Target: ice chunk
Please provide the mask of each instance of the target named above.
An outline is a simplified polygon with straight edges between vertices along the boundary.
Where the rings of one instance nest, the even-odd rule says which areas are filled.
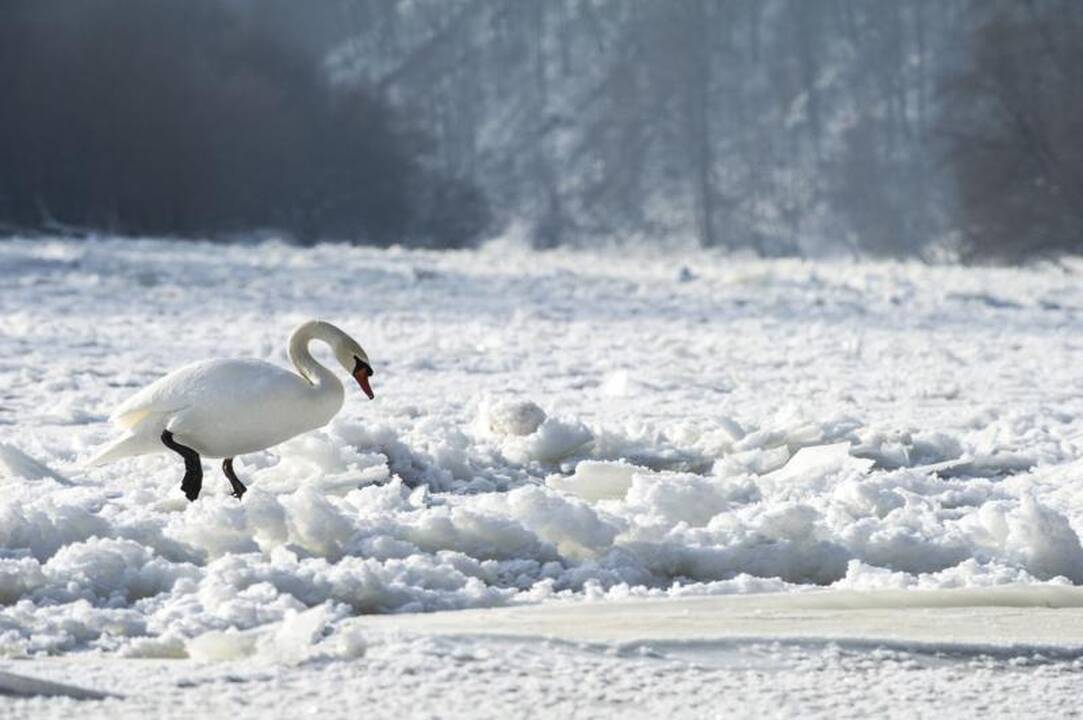
[[[546,463],[555,463],[574,455],[593,441],[593,434],[581,423],[574,420],[562,420],[548,417],[538,428],[536,432],[522,437],[510,437],[503,445],[503,455],[513,462],[524,464],[534,461]]]
[[[746,479],[742,481],[700,476],[684,473],[669,473],[651,474],[635,473],[632,478],[632,484],[626,498],[628,505],[642,513],[662,519],[669,525],[687,523],[691,526],[704,526],[714,517],[726,510],[735,502],[746,503],[758,496],[755,486]]]
[[[158,637],[149,637],[137,638],[122,648],[119,654],[124,657],[131,658],[158,659],[183,659],[188,657],[183,637],[168,633]]]
[[[201,661],[226,661],[243,659],[254,655],[263,632],[255,631],[237,631],[232,629],[225,631],[209,631],[187,641],[186,648],[189,657]]]
[[[322,639],[324,631],[330,621],[335,618],[330,604],[324,604],[299,613],[291,613],[271,632],[264,635],[258,645],[260,654],[273,660],[290,664],[295,664],[304,660],[311,656],[318,642]]]
[[[0,604],[12,604],[32,591],[45,585],[47,581],[39,562],[32,557],[18,559],[0,558]]]
[[[78,686],[47,681],[7,672],[0,672],[0,696],[56,698],[60,697],[71,698],[78,700],[102,700],[112,697],[121,697],[106,693]]]
[[[34,459],[17,448],[8,444],[0,443],[0,478],[6,476],[13,479],[31,480],[52,479],[64,485],[74,485],[70,480],[57,473],[44,464]]]
[[[546,560],[557,559],[552,547],[547,545],[514,518],[494,512],[467,508],[455,508],[449,511],[444,508],[438,508],[410,523],[405,532],[406,538],[421,548],[432,551],[453,550],[464,553],[474,558],[487,559],[541,558]]]
[[[346,628],[344,632],[328,637],[329,624],[339,615],[329,602],[300,612],[289,612],[283,620],[265,627],[246,631],[209,631],[187,641],[186,650],[193,659],[204,661],[227,661],[255,657],[261,660],[294,665],[316,657],[358,657],[364,653],[365,645],[359,630]]]
[[[1035,577],[1046,580],[1059,576],[1065,577],[1074,583],[1083,582],[1083,548],[1078,537],[1065,516],[1041,504],[1030,496],[1024,496],[1017,507],[1001,501],[994,501],[984,504],[977,513],[967,518],[963,526],[971,530],[976,542],[1000,556],[1014,560],[1023,566]]]
[[[283,499],[283,505],[287,508],[290,539],[315,554],[335,559],[341,556],[344,544],[349,540],[354,530],[353,524],[333,505],[313,488],[303,488],[291,496]]]
[[[863,474],[869,471],[874,464],[873,460],[850,456],[850,442],[843,442],[834,444],[801,448],[783,467],[764,477],[778,483],[817,479],[829,474],[847,471]]]
[[[485,499],[482,507],[500,511],[516,519],[526,528],[542,539],[555,545],[562,555],[580,558],[594,555],[610,547],[617,533],[616,527],[602,519],[592,507],[579,500],[563,497],[551,490],[529,486],[514,490],[502,496],[493,495]]]
[[[752,473],[759,475],[764,475],[780,469],[787,463],[791,456],[788,448],[785,445],[768,449],[753,449],[727,455],[713,463],[711,474],[718,476],[728,476]]]
[[[555,475],[547,478],[546,482],[548,486],[559,491],[569,493],[590,501],[609,499],[622,499],[632,485],[633,475],[637,472],[650,472],[646,469],[621,461],[599,461],[585,460],[577,464],[574,475],[567,477]]]
[[[527,400],[504,400],[484,404],[481,409],[480,421],[485,430],[495,435],[502,436],[525,436],[536,432],[546,419],[546,413],[534,402]]]
[[[180,577],[197,577],[198,572],[195,567],[187,563],[173,563],[158,557],[146,547],[130,540],[97,537],[63,547],[44,565],[43,569],[52,590],[51,595],[57,599],[71,601],[73,595],[95,602],[128,603],[169,591]]]
[[[112,532],[110,523],[95,512],[80,504],[58,503],[47,498],[39,501],[25,502],[16,496],[0,502],[0,550],[24,550],[43,562],[65,545],[78,542],[94,536],[107,536]]]
[[[244,503],[238,503],[231,498],[220,497],[206,498],[188,508],[186,512],[174,519],[172,532],[175,537],[205,551],[207,557],[214,558],[233,553],[253,552],[260,549],[247,522],[247,513],[253,492],[249,492]],[[252,505],[258,507],[262,504],[257,502]]]
[[[388,457],[382,454],[360,452],[358,448],[337,435],[344,431],[349,434],[349,429],[340,424],[334,426],[335,434],[325,431],[304,434],[281,445],[277,450],[280,459],[276,465],[259,470],[252,478],[267,492],[289,492],[303,486],[320,488],[323,492],[344,493],[360,486],[384,481],[389,478]]]

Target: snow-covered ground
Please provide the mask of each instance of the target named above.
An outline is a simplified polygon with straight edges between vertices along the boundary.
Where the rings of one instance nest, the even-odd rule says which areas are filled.
[[[516,706],[537,714],[663,713],[939,713],[950,707],[986,717],[1042,701],[1052,715],[1083,678],[1083,637],[1055,629],[1079,621],[1078,610],[1039,610],[1083,580],[1083,334],[1083,268],[969,269],[904,264],[738,260],[710,254],[531,252],[505,244],[456,253],[142,241],[0,241],[0,659],[0,669],[83,684],[130,696],[97,704],[115,718],[168,700],[176,713],[208,702],[239,717],[269,707],[345,717],[361,706],[380,714],[505,715]],[[104,420],[113,406],[169,369],[206,356],[255,356],[282,363],[291,327],[312,316],[331,320],[357,337],[374,363],[376,402],[355,393],[330,427],[237,462],[250,491],[240,503],[210,465],[201,499],[189,505],[178,488],[183,465],[168,453],[86,470],[80,464],[114,434]],[[960,627],[950,653],[921,634],[923,602],[892,599],[879,622],[913,629],[893,639],[845,620],[778,633],[762,625],[741,625],[727,596],[699,606],[689,596],[775,595],[741,600],[764,605],[824,589],[845,591],[966,589],[939,627]],[[609,638],[559,628],[594,625],[626,605],[724,618],[697,645],[654,611],[625,616],[634,631]],[[73,699],[0,700],[17,715],[66,714]],[[502,607],[504,611],[357,620],[360,615]],[[967,607],[1002,604],[1003,592],[1020,594],[1011,622]],[[546,626],[543,613],[558,607],[573,613]],[[1012,623],[1045,627],[1047,635],[1011,631]],[[791,607],[795,622],[815,612]]]

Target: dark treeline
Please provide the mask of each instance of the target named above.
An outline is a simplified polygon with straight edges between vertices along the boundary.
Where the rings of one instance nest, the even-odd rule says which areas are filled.
[[[1083,83],[1079,74],[1083,64],[1083,3],[1066,0],[1025,0],[976,6],[974,27],[969,44],[970,52],[961,71],[946,77],[943,132],[949,137],[947,165],[957,184],[964,257],[979,258],[990,256],[1013,262],[1028,256],[1064,252],[1083,253]]]
[[[0,222],[23,227],[73,225],[136,233],[225,234],[270,226],[302,237],[452,246],[465,244],[516,221],[538,246],[641,238],[650,243],[678,239],[771,255],[828,252],[1007,260],[1083,249],[1083,87],[1072,75],[1083,59],[1083,3],[1071,0],[322,0],[0,0]]]
[[[448,178],[427,161],[431,145],[418,128],[405,124],[380,97],[357,84],[332,86],[323,70],[322,55],[284,33],[286,3],[265,3],[269,14],[218,0],[5,0],[0,28],[0,85],[4,92],[0,122],[0,218],[17,227],[82,227],[136,234],[220,235],[270,227],[289,232],[301,239],[350,238],[368,242],[458,246],[472,241],[486,224],[486,209],[473,186]]]

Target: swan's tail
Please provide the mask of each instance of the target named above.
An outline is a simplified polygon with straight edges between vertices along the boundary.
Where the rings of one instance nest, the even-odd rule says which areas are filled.
[[[164,449],[158,439],[145,434],[129,434],[114,441],[101,449],[84,464],[88,466],[93,466],[105,464],[122,458],[145,454]]]

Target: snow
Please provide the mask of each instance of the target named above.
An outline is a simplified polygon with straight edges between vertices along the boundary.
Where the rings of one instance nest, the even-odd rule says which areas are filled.
[[[749,679],[748,702],[773,708],[782,689],[813,692],[803,674],[813,665],[842,683],[871,667],[885,684],[901,683],[908,662],[933,685],[986,693],[990,683],[1015,687],[1023,671],[999,655],[981,678],[982,651],[998,637],[977,607],[1007,588],[1036,598],[1025,617],[1083,580],[1083,376],[1079,375],[1083,293],[1074,265],[986,270],[872,262],[761,261],[710,254],[531,252],[507,242],[474,251],[432,252],[268,243],[232,246],[153,240],[57,240],[0,242],[0,656],[11,673],[33,666],[48,680],[83,679],[113,693],[131,658],[165,658],[127,707],[145,710],[151,688],[181,694],[170,673],[190,673],[194,683],[216,682],[214,665],[263,664],[242,674],[253,688],[288,665],[318,683],[369,671],[377,684],[397,671],[429,673],[458,653],[487,655],[439,677],[406,683],[427,693],[454,681],[499,684],[496,667],[519,660],[539,671],[599,672],[614,694],[594,708],[611,711],[665,682],[730,706],[703,686],[731,688],[735,678],[697,670],[685,647],[659,658],[581,649],[576,642],[623,643],[623,638],[566,638],[571,645],[482,638],[489,615],[469,638],[406,628],[402,637],[386,637],[358,617],[454,611],[516,612],[554,607],[615,608],[621,603],[792,599],[817,592],[969,592],[951,622],[969,628],[962,661],[939,664],[909,635],[890,657],[805,642],[763,651],[771,632],[753,625],[740,642],[726,635],[726,668],[767,654],[786,682]],[[373,359],[375,402],[356,392],[330,426],[236,462],[250,491],[240,503],[210,463],[200,500],[190,505],[179,492],[181,462],[167,453],[87,469],[83,463],[114,435],[105,418],[125,398],[173,367],[214,355],[256,357],[286,365],[285,341],[292,327],[313,316],[332,321],[357,337]],[[1053,699],[1063,677],[1078,671],[1074,639],[1040,679]],[[926,611],[895,600],[882,623],[905,626]],[[521,692],[539,702],[575,687],[555,680]],[[1048,639],[1020,637],[1017,657],[1039,656]],[[697,706],[672,699],[647,707],[694,716]],[[817,640],[879,638],[836,626]],[[19,701],[20,714],[44,713],[54,699]],[[355,699],[369,703],[377,685],[363,685]],[[239,687],[220,708],[248,697]]]

